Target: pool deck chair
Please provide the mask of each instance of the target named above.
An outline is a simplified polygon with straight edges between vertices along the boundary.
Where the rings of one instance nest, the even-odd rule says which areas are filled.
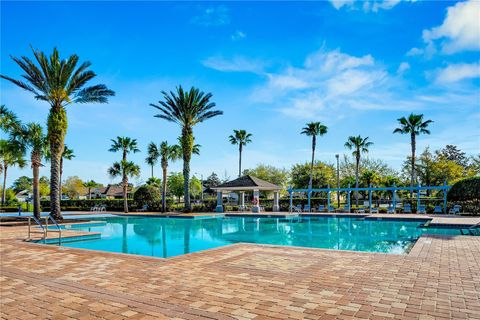
[[[390,214],[394,214],[396,213],[396,209],[394,207],[390,205],[387,210],[387,213]]]
[[[349,213],[350,213],[350,206],[347,204],[346,204],[343,209],[344,209],[344,212]]]
[[[449,211],[450,214],[460,214],[461,208],[461,206],[459,205],[454,205]]]
[[[329,206],[328,208],[328,212],[334,212],[335,210],[336,209],[332,206]]]
[[[318,212],[324,212],[325,210],[325,206],[323,205],[319,205],[318,210]]]
[[[412,213],[411,205],[407,203],[407,204],[404,205],[402,212],[405,213]]]
[[[139,209],[137,209],[137,212],[146,212],[148,209],[148,205],[144,204],[146,205],[144,205]]]
[[[361,214],[365,214],[366,212],[365,208],[361,208],[357,209],[353,212]]]
[[[443,211],[442,206],[438,205],[434,207],[434,212],[432,213],[436,214],[440,214],[444,212]]]
[[[292,207],[292,212],[296,212],[298,213],[302,212],[302,208],[301,205],[297,205]]]
[[[419,205],[416,212],[418,214],[426,214],[426,209],[425,205]]]
[[[371,214],[375,214],[373,213],[378,214],[379,212],[379,211],[378,207],[372,207],[370,211]]]
[[[303,212],[311,212],[311,207],[308,205],[304,205]]]

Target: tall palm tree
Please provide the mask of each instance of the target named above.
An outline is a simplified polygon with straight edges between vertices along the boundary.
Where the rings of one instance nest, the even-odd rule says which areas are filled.
[[[355,187],[358,188],[359,186],[359,179],[360,161],[362,153],[368,153],[368,149],[374,142],[368,141],[369,137],[362,138],[359,134],[358,136],[350,136],[345,144],[345,147],[350,150],[355,150],[351,153],[355,158],[356,162],[355,175]],[[356,202],[356,206],[358,206],[359,195],[358,191],[355,192]]]
[[[401,127],[396,128],[392,133],[410,134],[411,144],[411,174],[410,187],[413,187],[416,179],[415,164],[416,140],[416,136],[422,134],[430,134],[430,130],[427,129],[430,123],[434,121],[430,120],[423,121],[424,114],[415,114],[411,113],[408,118],[404,117],[397,119]],[[412,198],[413,194],[413,190],[411,190],[410,195]]]
[[[94,181],[95,180],[91,180],[87,182],[85,182],[83,183],[83,187],[87,188],[89,197],[89,200],[91,200],[91,190],[92,188],[96,188],[99,184]]]
[[[115,162],[108,170],[109,175],[113,178],[121,176],[122,178],[123,193],[124,203],[124,212],[128,214],[128,177],[138,177],[140,174],[140,167],[133,162],[129,161],[122,160],[121,162]]]
[[[67,59],[61,60],[58,51],[55,47],[49,58],[43,52],[32,49],[36,63],[25,56],[12,58],[24,72],[23,79],[19,80],[1,74],[0,77],[9,81],[23,89],[33,93],[35,98],[49,103],[50,109],[47,122],[49,143],[51,154],[51,175],[50,179],[51,201],[51,215],[57,219],[62,219],[60,204],[60,163],[64,147],[64,142],[67,130],[67,119],[66,106],[75,103],[107,103],[110,96],[114,96],[114,92],[102,84],[86,87],[86,84],[97,75],[89,69],[91,62],[85,62],[77,66],[79,59],[78,55],[72,55]]]
[[[109,172],[112,177],[115,177],[121,174],[122,176],[123,195],[124,201],[124,208],[125,212],[128,212],[128,203],[127,199],[128,185],[128,176],[138,176],[140,171],[139,167],[132,162],[127,161],[127,154],[141,152],[137,147],[137,140],[127,137],[123,137],[117,136],[117,139],[111,139],[112,143],[111,148],[108,150],[111,152],[122,152],[122,158],[121,162],[115,162],[113,166],[109,170]]]
[[[17,166],[21,168],[25,167],[26,163],[23,157],[25,151],[15,141],[5,140],[1,139],[0,142],[0,163],[2,164],[3,178],[2,195],[1,202],[2,206],[5,205],[6,183],[8,171],[9,167]]]
[[[146,159],[145,160],[146,163],[151,166],[151,178],[154,178],[154,167],[157,163],[160,156],[160,153],[157,146],[154,142],[152,142],[148,145],[147,149],[147,153],[148,155]]]
[[[248,133],[244,130],[233,130],[234,134],[229,136],[229,140],[232,145],[238,145],[239,147],[239,175],[238,175],[240,178],[242,171],[241,172],[242,161],[242,155],[243,147],[247,144],[252,142],[251,138],[252,134]]]
[[[162,92],[164,101],[159,101],[159,105],[149,104],[161,112],[154,116],[175,123],[181,126],[182,130],[181,137],[181,142],[183,162],[185,212],[191,211],[189,180],[190,170],[190,162],[194,144],[194,140],[193,127],[197,124],[224,113],[219,110],[212,110],[217,105],[209,100],[213,97],[211,93],[205,93],[196,88],[192,87],[189,91],[184,91],[180,85],[175,92]]]
[[[327,129],[328,130],[327,126],[323,125],[319,122],[311,122],[306,124],[306,127],[303,128],[301,134],[304,134],[312,137],[312,151],[311,164],[309,182],[309,189],[313,188],[312,187],[313,175],[314,159],[315,155],[316,143],[317,136],[322,136],[327,133]]]
[[[163,141],[160,145],[160,151],[162,171],[162,212],[166,212],[166,202],[167,180],[167,175],[168,165],[169,161],[175,161],[181,158],[181,147],[178,145],[169,145],[167,141]]]

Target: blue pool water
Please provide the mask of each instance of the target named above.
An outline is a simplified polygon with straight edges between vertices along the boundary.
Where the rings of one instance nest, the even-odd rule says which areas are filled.
[[[405,221],[367,220],[341,217],[274,218],[232,217],[220,217],[203,219],[120,217],[99,218],[96,224],[71,225],[74,229],[101,233],[101,239],[64,243],[63,246],[105,251],[126,253],[160,257],[170,257],[213,248],[239,242],[307,247],[343,250],[378,252],[398,254],[406,253],[423,233],[436,234],[459,235],[460,229],[430,229],[420,228],[421,222]]]

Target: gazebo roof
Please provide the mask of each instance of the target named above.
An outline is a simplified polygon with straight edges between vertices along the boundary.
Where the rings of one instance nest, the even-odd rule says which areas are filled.
[[[212,189],[217,191],[236,190],[242,190],[246,191],[255,190],[263,190],[267,191],[280,190],[283,188],[282,187],[263,180],[249,175],[246,175],[233,180],[232,180],[211,188]]]

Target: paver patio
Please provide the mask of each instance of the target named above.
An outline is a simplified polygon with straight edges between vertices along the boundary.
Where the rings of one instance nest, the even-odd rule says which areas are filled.
[[[1,276],[0,318],[5,319],[164,319],[168,318],[187,319],[351,319],[480,319],[480,237],[457,236],[453,237],[425,236],[419,239],[408,255],[396,255],[243,244],[238,244],[167,259],[92,251],[22,242],[27,232],[25,227],[0,228]]]

